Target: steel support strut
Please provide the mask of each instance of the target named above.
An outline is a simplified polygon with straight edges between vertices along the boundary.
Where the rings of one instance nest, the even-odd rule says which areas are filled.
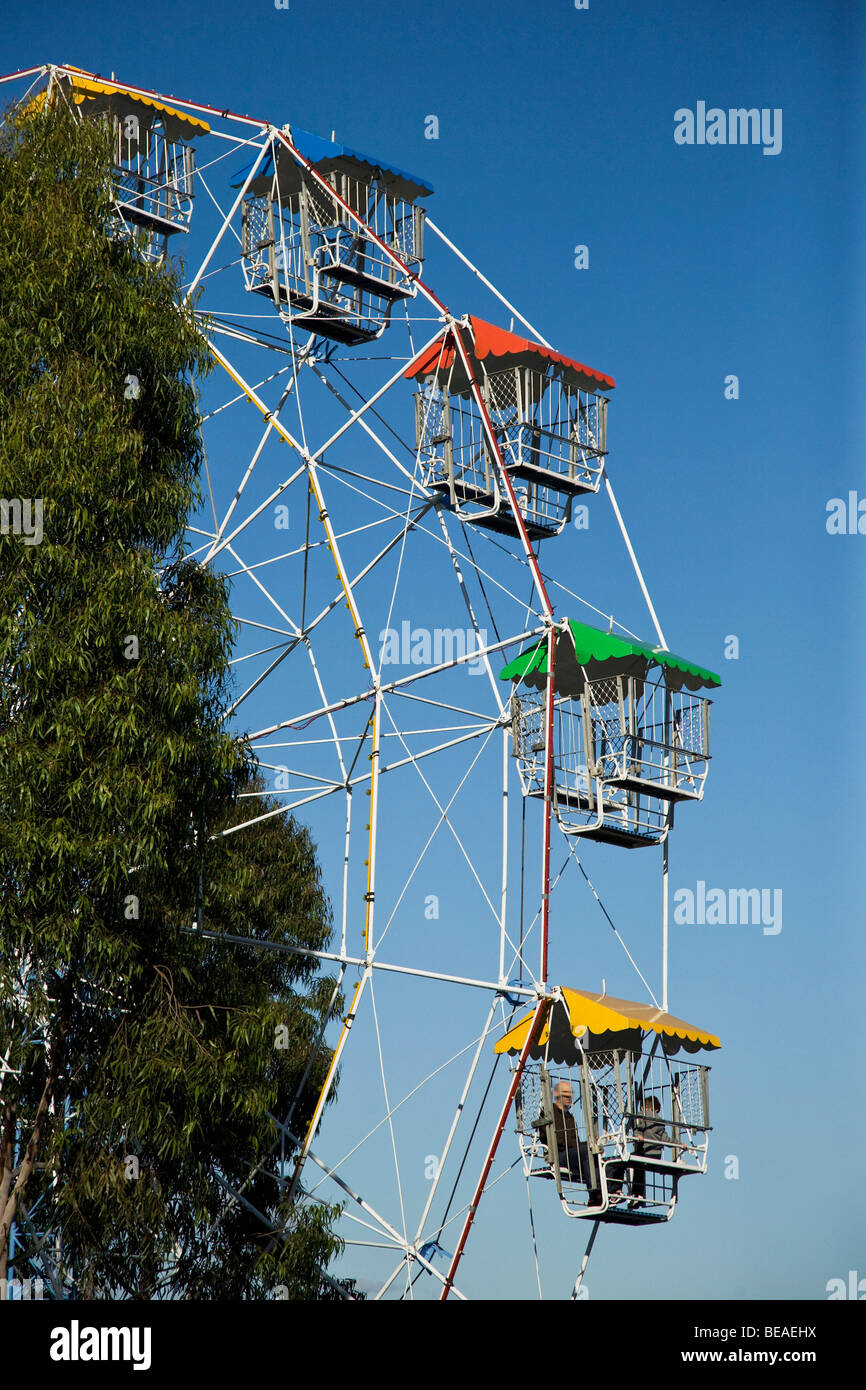
[[[485,1186],[522,1074],[532,1046],[550,1007],[551,1000],[543,997],[538,1002],[520,1057],[487,1154],[481,1175],[467,1213],[456,1249],[450,1265],[441,1297],[442,1302],[447,1299]]]
[[[522,514],[494,432],[480,386],[473,372],[468,353],[459,328],[455,323],[451,332],[467,376],[474,401],[478,409],[488,446],[498,468],[503,489],[507,495],[521,542],[532,574],[535,587],[546,619],[553,620],[553,608],[541,572],[537,557],[532,547]]]
[[[551,626],[548,632],[548,672],[546,692],[545,745],[545,764],[542,839],[541,928],[541,946],[540,979],[542,984],[547,985],[549,932],[551,823],[554,786],[554,759],[553,755],[555,696],[555,657],[557,629]]]
[[[548,672],[546,698],[545,743],[545,773],[542,839],[540,984],[546,988],[548,963],[551,821],[552,817],[555,651],[557,629],[554,623],[553,608],[499,447],[479,384],[472,369],[470,357],[457,325],[452,328],[452,335],[468,379],[473,398],[480,414],[487,443],[499,472],[502,487],[507,497],[529,565],[548,631]],[[469,1233],[532,1044],[549,1006],[549,1000],[543,998],[538,1005],[496,1128],[447,1278],[442,1299],[447,1297]]]

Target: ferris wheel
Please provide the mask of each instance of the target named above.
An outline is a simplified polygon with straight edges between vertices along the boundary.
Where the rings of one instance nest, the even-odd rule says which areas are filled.
[[[514,1298],[545,1293],[535,1213],[555,1211],[574,1254],[574,1297],[600,1226],[659,1226],[675,1215],[683,1177],[706,1172],[710,1126],[708,1069],[694,1054],[719,1047],[717,1036],[668,1012],[667,860],[676,807],[702,798],[709,765],[711,670],[669,651],[612,486],[607,434],[614,378],[552,345],[446,236],[426,211],[434,190],[423,178],[329,138],[52,64],[7,78],[111,124],[116,139],[116,234],[130,237],[148,260],[183,255],[186,303],[195,307],[216,367],[201,396],[207,504],[190,526],[191,553],[231,575],[239,636],[232,724],[246,731],[277,812],[250,801],[236,836],[265,816],[289,812],[311,827],[334,910],[333,949],[318,954],[346,1003],[321,1040],[334,1057],[307,1129],[274,1115],[274,1134],[298,1197],[342,1202],[346,1272],[360,1276],[369,1298],[470,1297],[488,1293],[500,1247],[523,1251],[522,1268],[503,1281]],[[630,848],[662,870],[662,987],[652,987],[602,902],[597,883]],[[580,973],[585,952],[574,922],[594,913],[634,980],[635,999],[607,995],[605,982]],[[590,516],[607,508],[620,546],[591,571],[573,561]],[[637,633],[613,616],[605,590],[612,569],[628,575],[645,613]],[[428,263],[440,284],[472,295],[456,312],[429,286]],[[582,1259],[572,1237],[583,1221],[588,1243]]]

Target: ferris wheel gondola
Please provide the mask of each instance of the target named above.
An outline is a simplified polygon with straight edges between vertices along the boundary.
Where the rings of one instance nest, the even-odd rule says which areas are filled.
[[[37,108],[47,100],[59,100],[76,109],[83,119],[100,119],[110,127],[113,147],[113,171],[116,214],[114,221],[115,234],[133,239],[142,258],[155,263],[166,259],[169,237],[177,233],[189,233],[194,199],[194,142],[211,131],[208,123],[166,103],[113,82],[102,82],[79,68],[54,69],[45,90],[32,99],[31,106]]]
[[[416,439],[426,485],[443,493],[460,519],[505,534],[520,534],[513,511],[499,481],[501,467],[520,482],[521,514],[528,534],[534,541],[559,534],[570,519],[573,499],[599,490],[606,449],[608,395],[615,385],[611,377],[470,315],[468,319],[468,354],[458,351],[453,333],[435,346],[405,374],[424,384],[416,399]],[[484,424],[489,422],[497,444],[493,447]]]
[[[631,848],[662,843],[669,833],[671,804],[701,800],[709,766],[710,699],[694,692],[721,685],[717,674],[658,647],[628,640],[572,620],[557,637],[554,713],[554,807],[563,832]],[[512,711],[513,749],[526,796],[544,797],[543,732],[548,671],[546,644],[541,643],[511,661],[500,673],[500,680],[513,680]]]
[[[531,1046],[522,1072],[516,1104],[517,1129],[526,1171],[536,1178],[553,1178],[565,1215],[624,1225],[652,1224],[672,1218],[680,1180],[683,1176],[706,1172],[709,1134],[709,1068],[677,1055],[719,1048],[718,1038],[657,1008],[596,993],[565,988],[556,990],[546,1021]],[[494,1045],[498,1054],[520,1055],[533,1019],[530,1013]],[[578,1161],[568,1162],[575,1149]]]

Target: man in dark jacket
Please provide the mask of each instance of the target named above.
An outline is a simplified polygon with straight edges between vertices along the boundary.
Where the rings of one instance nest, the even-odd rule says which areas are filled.
[[[576,1122],[571,1112],[573,1101],[573,1089],[570,1081],[559,1081],[554,1085],[552,1115],[546,1118],[543,1113],[533,1122],[535,1128],[546,1131],[545,1139],[549,1160],[553,1166],[553,1143],[555,1142],[561,1176],[565,1181],[585,1183],[590,1188],[591,1174],[587,1144],[578,1137]],[[588,1193],[588,1205],[601,1204],[601,1194],[596,1184]]]

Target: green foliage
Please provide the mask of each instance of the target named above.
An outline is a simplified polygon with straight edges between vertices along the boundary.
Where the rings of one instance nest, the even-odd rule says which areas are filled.
[[[64,1270],[80,1293],[113,1297],[262,1297],[279,1284],[293,1297],[334,1297],[321,1272],[338,1247],[327,1206],[290,1207],[272,1114],[286,1120],[302,1080],[307,1082],[290,1124],[303,1130],[330,1059],[320,1039],[327,1010],[342,1003],[310,958],[260,947],[221,944],[187,931],[201,911],[207,929],[316,949],[326,947],[332,926],[313,847],[304,829],[279,816],[225,837],[216,833],[266,802],[244,745],[224,729],[234,632],[224,579],[184,558],[181,535],[197,496],[200,449],[194,376],[208,370],[206,348],[189,313],[178,310],[178,277],[138,259],[130,243],[105,235],[111,219],[108,135],[99,123],[82,123],[60,109],[9,113],[0,131],[0,497],[42,500],[42,543],[28,545],[15,533],[0,535],[0,1032],[6,1064],[0,1116],[0,1276],[5,1272],[10,1222],[41,1197],[40,1222],[62,1232]],[[288,1047],[274,1046],[281,1024]]]

